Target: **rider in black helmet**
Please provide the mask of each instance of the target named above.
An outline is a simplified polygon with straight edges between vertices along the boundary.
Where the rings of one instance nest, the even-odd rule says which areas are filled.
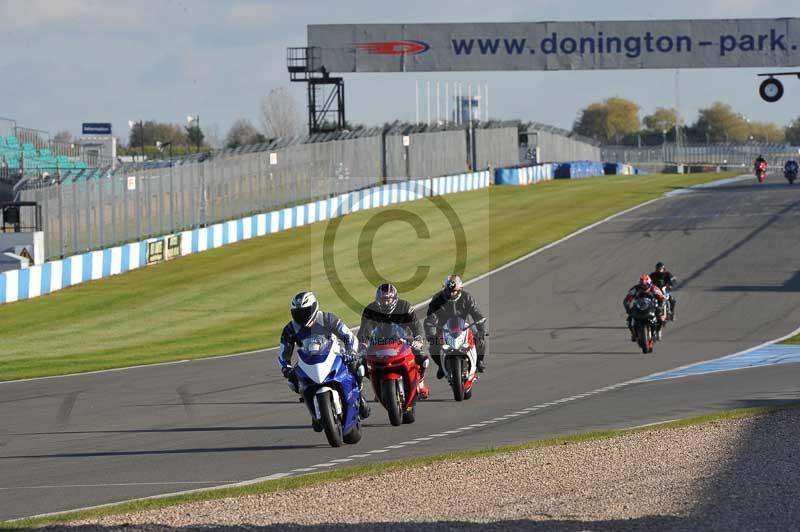
[[[676,301],[672,292],[673,288],[677,281],[676,277],[666,269],[664,263],[659,261],[655,266],[655,270],[650,275],[652,282],[660,289],[667,292],[669,297],[668,303],[669,305],[669,317],[670,321],[674,321],[674,312],[676,304]]]
[[[407,329],[413,338],[411,345],[417,363],[420,369],[420,376],[419,391],[421,399],[428,399],[429,391],[424,382],[424,374],[429,362],[428,358],[423,349],[423,332],[412,305],[406,300],[399,298],[397,289],[392,283],[383,283],[377,288],[375,299],[363,310],[358,337],[362,345],[368,345],[371,340],[370,336],[372,332],[379,324],[388,323],[397,324]]]
[[[450,275],[444,279],[442,290],[433,296],[429,305],[424,323],[431,357],[438,366],[437,379],[443,378],[445,373],[441,365],[441,348],[437,340],[439,331],[451,317],[470,318],[475,321],[483,320],[484,318],[471,294],[463,290],[463,283],[459,275]],[[477,323],[475,337],[476,343],[477,365],[476,370],[483,373],[486,368],[485,362],[486,340],[485,322]]]

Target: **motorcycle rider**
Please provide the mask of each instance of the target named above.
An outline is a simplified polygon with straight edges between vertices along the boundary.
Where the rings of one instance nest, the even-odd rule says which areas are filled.
[[[790,159],[785,163],[784,170],[784,175],[792,174],[797,175],[800,168],[797,163],[794,159]]]
[[[631,316],[631,305],[635,299],[642,297],[649,297],[657,300],[660,309],[664,309],[665,297],[661,291],[652,281],[649,275],[644,274],[640,276],[639,283],[633,286],[628,292],[623,302],[624,307],[628,316],[626,320],[627,325],[631,333],[631,341],[636,342],[636,334],[633,325],[633,320]],[[656,334],[656,339],[661,340],[661,330],[666,317],[660,313],[658,327]]]
[[[673,294],[673,288],[677,281],[676,277],[671,272],[667,270],[663,262],[658,261],[655,266],[655,270],[650,275],[651,280],[662,292],[668,300],[669,308],[669,317],[670,321],[674,321],[674,313],[676,304],[676,300]]]
[[[393,323],[408,329],[414,337],[411,346],[416,362],[419,367],[420,375],[418,390],[421,399],[429,399],[429,390],[424,381],[425,371],[429,363],[428,357],[423,350],[423,332],[412,305],[406,300],[399,298],[397,289],[392,283],[383,283],[376,290],[375,301],[371,302],[362,312],[361,325],[359,329],[358,338],[362,346],[370,343],[372,331],[380,324]]]
[[[290,388],[296,393],[300,394],[298,382],[292,362],[292,356],[295,346],[299,346],[308,337],[321,335],[326,336],[335,336],[343,343],[345,350],[341,357],[354,377],[359,388],[362,388],[363,371],[359,371],[359,367],[364,363],[357,353],[358,347],[358,339],[342,320],[332,313],[320,311],[318,302],[313,292],[305,291],[297,293],[292,299],[290,305],[292,319],[284,328],[281,335],[278,359],[282,373],[289,383]],[[360,398],[359,411],[361,418],[367,418],[370,414],[370,409],[362,393]],[[324,427],[314,418],[313,405],[308,405],[314,420],[313,427],[315,431],[321,432]]]
[[[438,341],[439,330],[451,317],[471,318],[475,321],[483,320],[484,318],[471,294],[463,290],[463,283],[459,275],[448,275],[444,281],[442,290],[433,296],[428,307],[424,325],[429,344],[430,354],[438,368],[436,377],[441,380],[445,374],[441,364],[441,347]],[[485,362],[486,340],[485,322],[480,322],[475,327],[476,331],[475,336],[477,360],[477,372],[484,372],[486,368]]]
[[[757,158],[755,159],[754,164],[754,171],[757,173],[759,170],[759,166],[763,163],[766,169],[767,162],[763,155],[759,154]]]

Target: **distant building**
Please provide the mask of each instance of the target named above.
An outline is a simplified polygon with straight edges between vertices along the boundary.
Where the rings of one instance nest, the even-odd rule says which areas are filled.
[[[453,113],[453,118],[456,123],[468,123],[471,121],[476,122],[481,120],[482,113],[481,100],[481,96],[472,96],[471,98],[467,96],[455,97],[455,105]]]

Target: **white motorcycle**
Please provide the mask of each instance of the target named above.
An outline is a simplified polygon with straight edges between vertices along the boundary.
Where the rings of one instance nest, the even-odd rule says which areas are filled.
[[[473,328],[477,325],[486,322],[485,318],[468,325],[463,318],[452,318],[447,321],[440,334],[441,356],[441,363],[448,381],[453,391],[454,400],[459,401],[471,398],[473,385],[477,378],[476,374],[477,366],[477,353]]]

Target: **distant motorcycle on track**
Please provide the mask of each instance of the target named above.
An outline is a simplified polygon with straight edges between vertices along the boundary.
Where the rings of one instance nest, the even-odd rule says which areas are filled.
[[[766,161],[760,161],[755,164],[755,175],[759,183],[763,183],[765,181],[767,172],[767,165]]]
[[[798,175],[798,163],[793,160],[789,160],[786,164],[784,168],[784,176],[790,184],[792,186],[797,179]]]

